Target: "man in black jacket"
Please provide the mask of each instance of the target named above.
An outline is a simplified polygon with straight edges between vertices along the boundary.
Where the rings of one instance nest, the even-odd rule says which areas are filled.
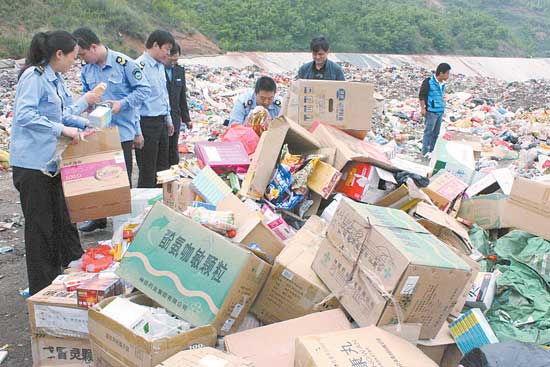
[[[189,113],[186,95],[186,90],[185,71],[184,67],[179,65],[178,62],[181,52],[180,46],[176,43],[172,48],[169,56],[166,62],[166,75],[167,87],[170,99],[171,115],[174,127],[174,134],[169,137],[169,162],[170,166],[179,163],[178,141],[182,122],[186,124],[189,129],[192,125]]]

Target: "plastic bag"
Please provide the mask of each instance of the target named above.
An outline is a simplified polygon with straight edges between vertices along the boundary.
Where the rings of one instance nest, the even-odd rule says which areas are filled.
[[[542,347],[532,344],[513,341],[494,344],[489,344],[473,350],[464,357],[462,359],[460,363],[465,367],[545,367],[550,366],[550,352]]]
[[[245,121],[243,125],[251,127],[254,130],[258,137],[265,131],[267,130],[272,119],[270,114],[268,110],[261,106],[257,106],[250,112]]]
[[[95,248],[88,248],[85,253],[82,257],[82,262],[81,267],[84,271],[93,273],[97,273],[102,271],[108,268],[113,264],[114,260],[112,253],[112,247],[105,245],[100,245]]]
[[[234,124],[222,134],[221,139],[223,141],[231,142],[234,141],[241,141],[246,151],[249,155],[255,152],[256,149],[259,142],[259,137],[251,127],[238,124]]]

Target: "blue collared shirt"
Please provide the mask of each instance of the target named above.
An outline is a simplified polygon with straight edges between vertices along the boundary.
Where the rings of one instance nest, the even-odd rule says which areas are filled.
[[[163,64],[157,61],[146,52],[145,52],[136,60],[142,68],[144,78],[147,79],[151,87],[151,95],[142,103],[140,111],[140,115],[143,116],[151,117],[164,115],[166,124],[172,124],[170,113],[170,105],[168,92],[166,82],[165,68]]]
[[[116,100],[121,102],[121,110],[116,114],[112,116],[111,124],[118,127],[121,142],[132,141],[136,135],[142,135],[139,120],[139,108],[151,92],[151,88],[140,67],[134,60],[123,54],[109,49],[106,60],[104,65],[94,64],[88,64],[84,65],[81,71],[81,76],[83,87],[83,91],[87,92],[95,88],[99,83],[103,82],[107,84],[106,92],[101,96],[101,101],[110,100]]]
[[[10,142],[10,166],[53,172],[57,171],[57,164],[55,158],[57,139],[61,136],[63,126],[76,127],[82,129],[86,129],[87,119],[72,114],[83,106],[83,99],[79,100],[76,105],[72,105],[72,97],[64,85],[64,81],[60,74],[54,72],[49,64],[42,67],[29,67],[21,76],[17,84]]]
[[[256,95],[254,89],[252,89],[238,97],[234,105],[230,118],[230,124],[235,123],[243,124],[245,120],[248,115],[257,105],[256,99]],[[281,100],[277,95],[274,99],[273,103],[269,106],[268,110],[272,118],[278,117],[281,109]]]

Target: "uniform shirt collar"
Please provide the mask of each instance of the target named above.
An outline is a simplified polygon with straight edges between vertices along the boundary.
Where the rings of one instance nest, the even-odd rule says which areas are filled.
[[[53,70],[50,64],[47,64],[44,68],[44,73],[48,81],[54,81],[58,79],[58,74],[55,72]]]
[[[104,69],[107,66],[112,67],[114,60],[115,57],[114,52],[107,48],[107,57],[104,65],[103,66]]]
[[[150,66],[157,66],[161,64],[156,60],[146,51],[145,51],[143,55],[144,55],[144,58],[149,65]]]

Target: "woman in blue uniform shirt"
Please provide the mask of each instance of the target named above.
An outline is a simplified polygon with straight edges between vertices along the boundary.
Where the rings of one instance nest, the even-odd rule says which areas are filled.
[[[73,105],[71,97],[60,74],[68,71],[74,63],[78,49],[76,40],[70,33],[62,31],[45,33],[41,32],[33,37],[26,62],[20,73],[16,91],[10,148],[10,164],[13,168],[13,182],[20,194],[22,210],[25,218],[25,242],[27,269],[30,295],[34,294],[47,286],[62,272],[62,268],[81,256],[83,252],[76,227],[71,222],[68,214],[55,155],[57,140],[62,136],[70,138],[76,143],[81,131],[89,125],[87,120],[71,113],[80,113],[90,104],[96,100],[95,96],[87,95]]]

